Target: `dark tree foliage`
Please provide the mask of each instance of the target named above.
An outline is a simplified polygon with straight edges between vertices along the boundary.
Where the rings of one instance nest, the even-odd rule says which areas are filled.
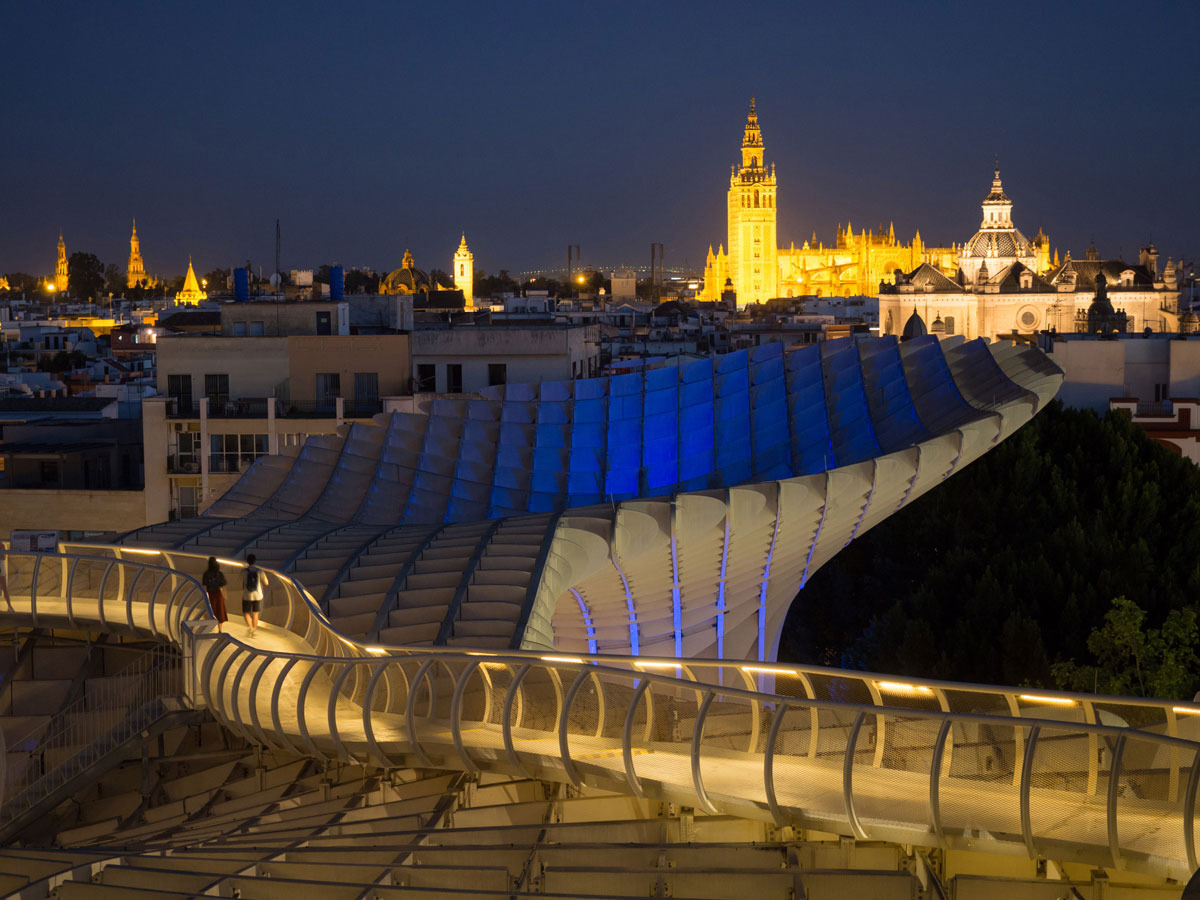
[[[36,294],[41,287],[41,280],[37,276],[33,276],[25,273],[16,272],[14,273],[8,273],[4,276],[9,283],[11,291],[15,293]]]
[[[122,296],[126,288],[126,280],[124,271],[117,264],[109,263],[104,270],[104,282],[103,293],[113,296],[118,297]]]
[[[575,293],[574,288],[566,286],[557,279],[548,278],[541,276],[530,279],[522,285],[523,289],[529,291],[546,291],[548,295],[553,297],[564,296]]]
[[[509,276],[508,270],[502,268],[498,275],[489,275],[481,269],[476,269],[474,276],[474,292],[477,297],[493,297],[502,294],[520,295],[520,285]]]
[[[39,370],[55,373],[68,372],[83,368],[87,363],[87,358],[79,351],[73,350],[68,353],[67,351],[59,351],[52,357],[40,359],[38,365]]]
[[[347,294],[372,293],[377,293],[381,279],[379,275],[370,275],[361,271],[350,270],[345,272],[344,279],[344,289]]]
[[[1097,414],[1065,408],[1056,401],[1010,438],[940,486],[854,541],[813,576],[791,607],[781,643],[780,658],[891,673],[985,683],[1055,685],[1051,665],[1068,661],[1093,662],[1088,636],[1103,625],[1116,597],[1127,598],[1145,611],[1148,624],[1161,625],[1173,609],[1194,609],[1200,582],[1200,469],[1147,437],[1124,413]]]
[[[69,292],[75,299],[93,301],[98,297],[102,296],[105,284],[105,272],[101,261],[92,253],[76,252],[71,254],[68,260],[68,280]]]

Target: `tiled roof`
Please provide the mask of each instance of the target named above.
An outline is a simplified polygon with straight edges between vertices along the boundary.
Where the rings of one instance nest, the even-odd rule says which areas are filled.
[[[1153,287],[1154,279],[1146,268],[1139,264],[1132,264],[1119,260],[1083,260],[1067,259],[1049,277],[1050,283],[1057,284],[1065,280],[1065,275],[1071,271],[1076,272],[1076,291],[1094,291],[1097,274],[1103,274],[1109,286],[1128,290],[1130,287],[1120,285],[1121,272],[1134,271],[1134,289],[1149,289]]]
[[[981,229],[964,245],[962,256],[966,257],[983,258],[997,257],[1002,258],[1011,258],[1025,256],[1033,256],[1034,252],[1030,243],[1017,228],[1010,229]]]

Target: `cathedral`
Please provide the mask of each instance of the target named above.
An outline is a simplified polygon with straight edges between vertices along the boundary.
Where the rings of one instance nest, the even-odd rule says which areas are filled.
[[[863,229],[856,233],[851,225],[838,226],[833,246],[826,247],[814,236],[800,246],[779,247],[776,234],[778,192],[774,165],[766,164],[763,137],[752,98],[743,137],[740,166],[732,166],[728,195],[728,241],[715,254],[710,246],[706,260],[702,301],[718,301],[724,291],[735,290],[739,307],[778,297],[877,295],[881,283],[893,283],[897,269],[907,273],[925,264],[952,278],[957,270],[960,247],[926,247],[918,231],[908,245],[897,240],[892,226],[884,233]],[[1050,266],[1048,239],[1040,232],[1034,243],[1044,272]]]

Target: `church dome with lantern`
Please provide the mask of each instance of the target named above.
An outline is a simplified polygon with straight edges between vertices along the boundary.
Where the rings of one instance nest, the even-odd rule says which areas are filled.
[[[410,251],[406,248],[401,267],[389,273],[380,283],[380,294],[414,294],[438,289],[432,283],[426,272],[415,267],[414,259]]]
[[[981,267],[994,276],[1018,262],[1036,269],[1037,253],[1031,242],[1014,226],[1012,219],[1012,202],[1004,192],[997,163],[991,189],[982,204],[983,217],[980,228],[962,247],[959,256],[959,266],[968,284],[976,284]]]

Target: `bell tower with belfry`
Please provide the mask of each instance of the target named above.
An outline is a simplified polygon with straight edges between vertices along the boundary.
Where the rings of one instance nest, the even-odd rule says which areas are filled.
[[[755,98],[751,99],[741,150],[741,167],[732,169],[728,199],[728,272],[737,293],[739,307],[752,303],[759,303],[776,296],[778,285],[776,183],[774,168],[766,165],[762,134],[757,119]]]
[[[453,279],[456,288],[462,291],[466,309],[474,309],[473,294],[473,254],[469,249],[466,241],[464,232],[459,246],[453,257]]]

